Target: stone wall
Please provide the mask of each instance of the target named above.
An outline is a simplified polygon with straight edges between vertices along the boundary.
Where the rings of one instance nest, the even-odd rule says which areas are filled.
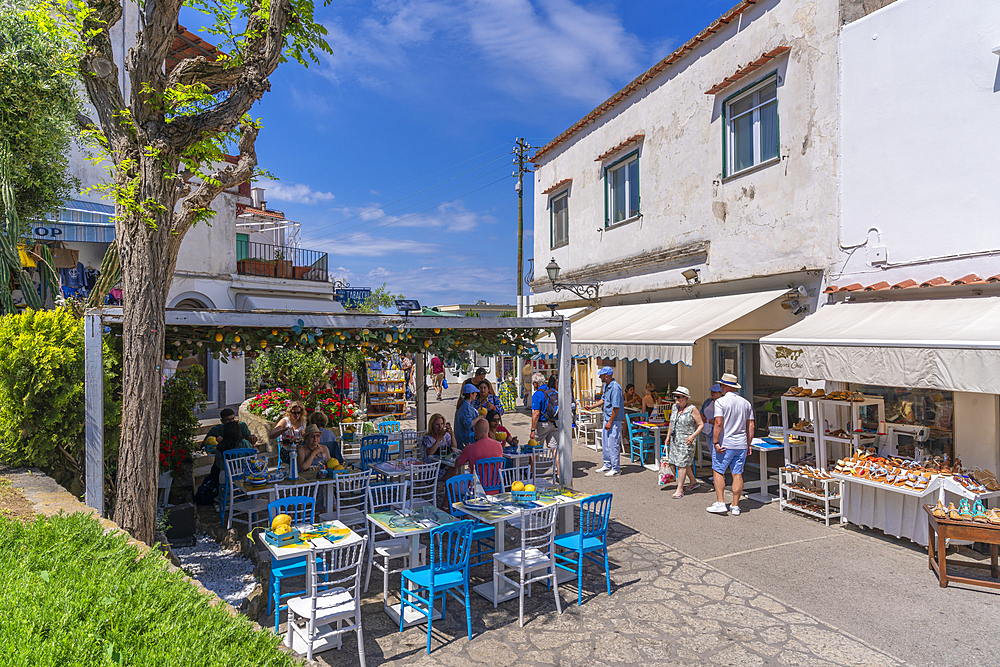
[[[258,439],[257,447],[263,451],[273,452],[277,452],[277,440],[269,438],[269,433],[275,427],[276,422],[269,421],[259,416],[253,414],[249,411],[248,406],[251,399],[247,399],[239,407],[238,419],[247,424],[251,434],[256,436]]]

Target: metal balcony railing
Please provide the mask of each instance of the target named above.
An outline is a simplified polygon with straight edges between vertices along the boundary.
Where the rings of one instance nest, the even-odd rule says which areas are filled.
[[[237,255],[237,273],[243,275],[251,275],[322,282],[328,281],[328,253],[291,247],[279,246],[237,239],[236,245]]]

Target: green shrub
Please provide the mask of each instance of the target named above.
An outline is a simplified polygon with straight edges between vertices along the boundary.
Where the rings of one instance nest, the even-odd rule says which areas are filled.
[[[28,525],[0,518],[0,642],[3,652],[2,664],[17,667],[123,665],[159,667],[164,665],[233,666],[285,666],[297,664],[293,658],[276,650],[281,638],[272,633],[256,629],[246,618],[231,616],[223,605],[211,605],[213,597],[198,591],[177,572],[168,572],[166,559],[155,549],[141,557],[120,532],[107,534],[91,515],[81,514],[40,517]]]
[[[200,422],[194,414],[195,410],[204,410],[206,397],[201,387],[201,381],[205,370],[199,365],[194,365],[179,371],[164,383],[161,416],[161,442],[173,439],[174,445],[189,451],[193,449],[194,437]]]
[[[45,469],[67,469],[82,475],[85,428],[84,355],[83,321],[66,310],[34,311],[29,309],[20,314],[0,316],[0,459],[11,465],[36,466]],[[104,342],[105,404],[105,459],[116,459],[120,419],[119,385],[116,372],[118,353],[106,338]]]

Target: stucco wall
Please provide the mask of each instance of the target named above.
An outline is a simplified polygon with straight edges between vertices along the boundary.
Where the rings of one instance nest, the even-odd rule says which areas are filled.
[[[178,254],[176,270],[180,272],[195,272],[228,277],[236,271],[236,231],[235,227],[236,219],[235,205],[238,197],[230,193],[222,193],[212,202],[212,207],[216,214],[212,220],[197,223],[187,232]]]
[[[833,277],[837,284],[895,282],[908,278],[923,280],[939,275],[954,279],[975,271],[983,278],[1000,273],[998,254],[960,259],[947,257],[1000,249],[1000,192],[996,180],[996,158],[1000,151],[1000,60],[991,50],[1000,45],[1000,3],[964,1],[947,4],[947,9],[933,0],[900,0],[843,28],[841,40],[842,244],[861,248],[840,258],[841,271]],[[869,254],[873,246],[885,247],[887,263],[873,263]]]
[[[546,155],[538,166],[534,186],[534,253],[537,279],[545,275],[541,269],[553,256],[566,274],[590,265],[622,263],[622,277],[604,277],[603,295],[609,295],[663,288],[685,283],[680,273],[684,266],[647,268],[642,275],[628,266],[628,258],[709,241],[708,255],[693,256],[687,264],[700,266],[702,283],[828,267],[836,247],[836,129],[838,4],[797,0],[772,0],[757,4],[596,121]],[[779,80],[780,162],[723,181],[723,101],[734,92],[777,69]],[[641,219],[604,231],[604,189],[602,168],[630,149],[599,163],[595,158],[636,133],[645,133],[640,148]],[[571,178],[569,205],[569,245],[550,250],[549,197],[540,192],[565,178]],[[791,46],[791,51],[714,96],[704,92],[768,50],[783,45]],[[564,293],[536,297],[543,302],[571,299]],[[545,290],[539,280],[535,291]]]

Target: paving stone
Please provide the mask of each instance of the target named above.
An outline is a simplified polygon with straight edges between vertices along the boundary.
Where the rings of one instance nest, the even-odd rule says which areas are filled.
[[[508,645],[496,639],[490,638],[485,638],[477,642],[471,642],[466,649],[467,653],[472,660],[486,664],[496,665],[498,667],[506,667],[518,661],[518,655],[510,649]]]
[[[710,660],[715,663],[724,667],[763,667],[764,663],[764,659],[759,655],[750,652],[739,646],[731,646],[710,656]]]
[[[759,634],[764,641],[770,644],[775,644],[787,641],[788,637],[788,633],[784,627],[771,627],[760,631]]]
[[[781,613],[789,611],[789,609],[772,598],[765,595],[760,595],[750,600],[750,605],[767,612],[774,613]]]
[[[723,600],[726,596],[726,590],[723,586],[715,585],[689,585],[687,590],[713,600]]]
[[[640,664],[640,656],[634,640],[630,641],[616,633],[605,633],[596,638],[594,654],[597,659],[607,664]]]

